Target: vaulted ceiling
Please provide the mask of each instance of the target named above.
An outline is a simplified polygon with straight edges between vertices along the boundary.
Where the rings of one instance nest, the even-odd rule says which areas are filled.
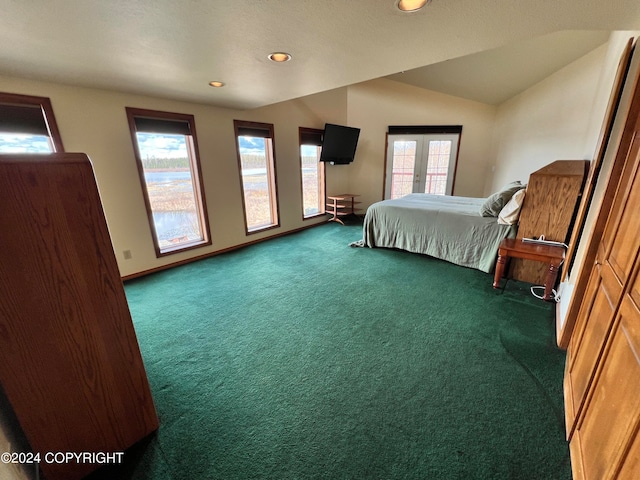
[[[640,3],[636,0],[482,0],[435,0],[417,13],[402,13],[395,7],[396,0],[180,0],[50,0],[44,1],[2,0],[0,20],[0,74],[143,94],[242,109],[258,107],[377,78],[384,77],[489,103],[498,103],[605,42],[611,30],[640,30]],[[276,50],[290,53],[293,59],[281,64],[272,63],[266,56]],[[214,79],[226,83],[223,88],[212,88],[207,84]]]

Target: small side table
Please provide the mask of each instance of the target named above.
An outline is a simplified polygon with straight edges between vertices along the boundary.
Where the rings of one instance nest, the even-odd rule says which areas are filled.
[[[523,242],[519,239],[514,239],[509,238],[502,240],[498,250],[498,256],[493,284],[493,288],[499,288],[500,282],[508,262],[510,258],[519,258],[543,262],[549,265],[549,269],[545,280],[543,300],[549,301],[553,299],[552,291],[556,281],[559,268],[563,263],[565,256],[565,248],[557,245],[551,245]]]
[[[326,197],[331,201],[326,204],[326,213],[333,215],[328,221],[334,221],[344,224],[340,217],[352,215],[356,215],[357,209],[356,205],[360,203],[354,199],[360,195],[357,194],[344,193],[339,195]]]

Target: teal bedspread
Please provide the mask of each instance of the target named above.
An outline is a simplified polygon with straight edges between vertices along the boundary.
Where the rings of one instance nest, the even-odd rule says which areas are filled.
[[[362,246],[394,248],[432,256],[455,264],[480,270],[489,273],[494,269],[499,244],[505,237],[515,237],[516,227],[498,224],[496,217],[482,217],[479,212],[485,198],[456,197],[425,194],[410,194],[402,198],[377,202],[368,208],[364,221]]]

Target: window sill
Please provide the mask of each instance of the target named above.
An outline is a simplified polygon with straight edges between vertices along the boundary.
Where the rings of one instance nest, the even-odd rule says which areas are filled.
[[[210,245],[212,244],[212,240],[208,239],[206,240],[196,241],[185,243],[178,245],[156,250],[156,256],[157,258],[182,252]]]

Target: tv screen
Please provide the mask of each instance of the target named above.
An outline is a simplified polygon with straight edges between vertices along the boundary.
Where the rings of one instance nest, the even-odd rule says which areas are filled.
[[[347,164],[352,162],[354,158],[360,131],[360,129],[356,128],[331,124],[325,124],[320,159],[320,161],[327,162],[334,164]]]

